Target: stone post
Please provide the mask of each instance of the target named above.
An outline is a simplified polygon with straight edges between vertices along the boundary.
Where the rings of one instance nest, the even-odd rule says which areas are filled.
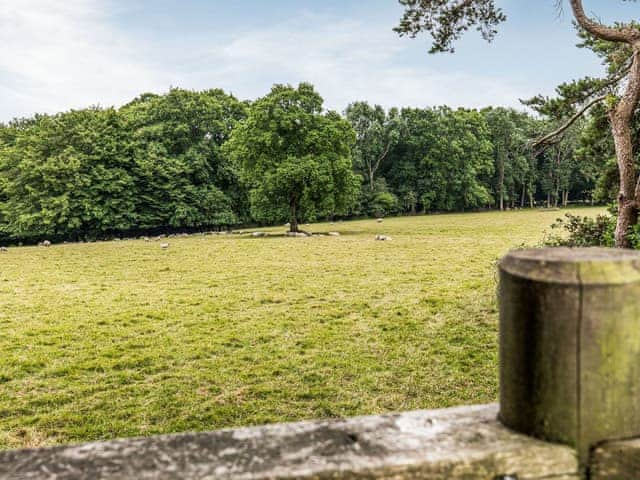
[[[514,251],[507,255],[499,264],[500,276],[500,420],[507,426],[519,432],[548,441],[566,444],[576,448],[581,465],[587,465],[591,449],[603,441],[640,436],[640,253],[628,250],[559,248]]]

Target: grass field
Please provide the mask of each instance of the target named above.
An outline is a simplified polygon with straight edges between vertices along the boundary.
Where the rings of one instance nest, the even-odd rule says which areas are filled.
[[[231,236],[196,236],[170,239],[171,248],[162,251],[156,242],[133,241],[18,248],[0,255],[0,449],[34,446],[325,417],[334,417],[495,401],[497,394],[497,315],[495,299],[495,261],[510,248],[538,243],[559,212],[523,211],[519,212],[450,215],[349,222],[309,226],[313,231],[340,231],[342,237],[299,238]],[[393,236],[392,242],[373,241],[378,233]],[[582,214],[594,214],[599,210],[581,210]]]

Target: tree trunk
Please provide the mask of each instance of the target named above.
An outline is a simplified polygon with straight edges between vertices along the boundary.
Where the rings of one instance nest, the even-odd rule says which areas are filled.
[[[638,222],[638,215],[635,166],[633,156],[633,143],[630,122],[615,109],[610,113],[610,117],[620,175],[620,190],[618,198],[618,219],[615,234],[616,247],[621,248],[631,248],[631,242],[628,235],[633,226]]]
[[[633,59],[626,91],[616,106],[611,110],[609,115],[613,135],[620,178],[620,191],[618,199],[618,221],[615,234],[616,246],[620,248],[632,248],[632,243],[629,237],[630,230],[638,223],[638,200],[640,196],[640,180],[637,180],[637,176],[634,158],[634,147],[632,133],[632,124],[634,115],[640,101],[640,41],[633,45]]]
[[[632,243],[629,237],[629,233],[633,227],[638,223],[638,211],[636,207],[628,203],[620,202],[618,209],[618,217],[615,235],[616,247],[621,248],[632,248]]]
[[[533,193],[530,189],[529,194],[529,200],[530,208],[533,209],[535,208],[535,205]]]
[[[294,233],[298,233],[299,231],[299,229],[297,219],[295,213],[292,213],[292,215],[290,225],[290,232]]]
[[[371,191],[373,192],[375,187],[374,176],[381,164],[387,156],[392,146],[392,142],[388,141],[385,149],[377,159],[374,164],[370,162],[367,162],[367,167],[369,174],[369,179]]]
[[[636,180],[636,171],[634,159],[634,147],[632,135],[632,124],[634,114],[640,100],[640,43],[633,46],[633,60],[626,92],[609,115],[613,134],[620,179],[620,191],[618,199],[618,221],[615,234],[616,246],[620,248],[631,248],[632,244],[629,235],[631,228],[638,223],[638,199],[640,195],[640,181]]]
[[[561,173],[560,170],[562,162],[562,150],[560,146],[558,146],[558,152],[556,158],[556,170],[554,176],[554,190],[553,194],[554,198],[554,208],[558,208],[559,204],[561,191],[560,190],[560,183],[561,179],[560,177]]]
[[[525,206],[526,187],[526,185],[523,185],[521,197],[520,208],[524,208]]]
[[[499,177],[499,183],[498,187],[499,193],[499,203],[500,211],[504,211],[504,180],[505,174],[504,159],[498,161]],[[497,155],[500,157],[500,154]]]
[[[628,234],[638,221],[638,200],[640,196],[640,181],[636,180],[636,173],[631,128],[634,115],[640,103],[640,31],[635,26],[613,27],[608,27],[589,17],[585,13],[582,0],[570,0],[575,19],[582,28],[598,39],[614,42],[628,44],[632,50],[632,61],[624,94],[618,99],[616,105],[610,110],[609,115],[615,145],[617,162],[620,175],[620,190],[618,198],[618,218],[615,235],[616,248],[629,248],[633,245]]]
[[[290,232],[295,233],[299,232],[298,220],[297,215],[297,200],[295,196],[292,196],[290,203]]]

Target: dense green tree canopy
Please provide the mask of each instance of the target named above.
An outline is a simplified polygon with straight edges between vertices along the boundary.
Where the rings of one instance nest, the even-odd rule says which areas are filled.
[[[236,123],[245,116],[246,106],[218,89],[199,93],[175,89],[162,96],[147,94],[118,110],[93,108],[50,116],[40,115],[28,120],[17,121],[0,129],[0,233],[13,238],[99,238],[120,232],[166,228],[196,228],[206,226],[230,226],[240,221],[233,207],[244,201],[237,174],[220,150]]]
[[[421,198],[426,210],[463,210],[471,208],[488,207],[493,203],[487,182],[493,173],[492,149],[486,124],[482,116],[476,111],[457,110],[452,112],[447,109],[434,112],[439,118],[435,128],[430,134],[431,145],[423,159],[424,166],[426,191]]]
[[[337,114],[332,112],[324,113],[322,108],[323,100],[311,85],[303,83],[296,88],[290,86],[276,85],[268,95],[258,100],[251,106],[248,117],[234,132],[227,148],[241,169],[244,180],[249,189],[252,215],[258,220],[272,222],[289,220],[291,232],[297,232],[299,221],[346,213],[355,201],[360,181],[352,171],[351,149],[356,139],[351,126]]]
[[[456,110],[443,107],[435,109],[403,109],[400,114],[403,126],[403,135],[391,154],[389,165],[383,173],[388,177],[390,187],[398,193],[405,210],[412,211],[418,206],[425,211],[456,211],[490,206],[493,202],[490,190],[490,181],[493,171],[492,147],[486,122],[478,111]]]
[[[518,205],[522,207],[527,201],[531,206],[536,187],[536,174],[537,160],[536,156],[529,147],[529,141],[537,135],[540,125],[528,115],[513,109],[499,108],[488,108],[482,111],[489,129],[492,144],[495,170],[493,185],[495,203],[502,211],[505,207]]]
[[[508,109],[454,110],[447,107],[388,109],[358,101],[349,107],[343,116],[322,110],[322,99],[309,84],[297,87],[275,86],[270,94],[252,103],[242,102],[219,90],[196,92],[174,89],[164,95],[144,94],[119,109],[92,108],[53,115],[39,115],[0,126],[0,243],[49,239],[92,239],[147,232],[219,229],[241,224],[290,222],[295,231],[299,222],[330,217],[373,216],[436,211],[444,212],[497,207],[510,208],[591,200],[595,192],[604,199],[616,181],[613,141],[602,131],[607,122],[605,106],[596,106],[587,120],[576,122],[562,144],[538,151],[528,148],[531,139],[554,127],[554,120],[542,121],[527,114]]]
[[[233,208],[234,201],[240,201],[237,173],[222,152],[221,147],[229,137],[236,123],[245,117],[246,107],[241,102],[219,90],[200,92],[173,89],[166,96],[144,95],[123,108],[121,112],[126,120],[126,129],[133,134],[132,143],[138,196],[137,221],[141,229],[162,225],[176,227],[229,226],[239,222]]]
[[[0,156],[0,168],[5,199],[2,205],[2,214],[8,230],[18,237],[45,236],[64,236],[79,238],[87,234],[97,235],[111,231],[126,230],[134,226],[134,184],[129,140],[121,119],[113,109],[105,110],[92,109],[51,116],[37,116],[34,121],[15,124],[10,138],[4,140]]]
[[[402,122],[397,109],[391,109],[388,113],[380,105],[371,106],[366,102],[355,102],[347,107],[345,114],[356,133],[356,144],[353,152],[355,166],[365,178],[371,191],[375,189],[375,176],[392,149],[399,141],[402,128]]]

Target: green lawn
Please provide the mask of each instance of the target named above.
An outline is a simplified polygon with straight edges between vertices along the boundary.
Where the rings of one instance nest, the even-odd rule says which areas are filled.
[[[495,401],[497,394],[497,327],[495,261],[511,247],[538,244],[548,227],[562,212],[523,211],[519,212],[450,215],[389,219],[378,225],[374,220],[314,225],[312,231],[341,231],[342,237],[301,238],[230,236],[197,236],[169,239],[170,248],[162,251],[157,242],[131,241],[16,248],[0,255],[0,449],[53,444],[324,417],[334,417]],[[378,232],[393,237],[391,243],[373,240]],[[600,210],[588,209],[582,214],[594,214]]]

